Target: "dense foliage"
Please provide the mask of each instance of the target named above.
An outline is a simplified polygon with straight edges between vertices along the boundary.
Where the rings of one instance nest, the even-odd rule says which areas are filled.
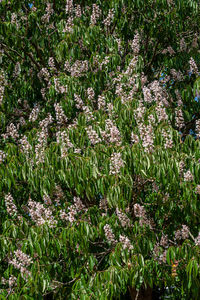
[[[199,232],[200,184],[200,106],[198,99],[200,80],[198,66],[200,62],[200,13],[199,0],[134,0],[87,1],[59,0],[47,2],[43,0],[28,1],[0,0],[0,9],[0,204],[0,281],[1,299],[100,299],[121,299],[128,291],[133,299],[141,297],[145,289],[150,291],[167,287],[173,288],[170,299],[197,299],[200,291],[200,236]]]

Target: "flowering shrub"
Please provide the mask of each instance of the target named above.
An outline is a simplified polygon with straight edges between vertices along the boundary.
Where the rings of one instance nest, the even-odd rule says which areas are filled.
[[[200,193],[200,123],[199,102],[194,99],[199,93],[199,67],[200,63],[199,44],[199,20],[200,6],[197,0],[100,1],[66,0],[53,1],[35,0],[30,4],[26,1],[0,0],[0,7],[0,161],[0,294],[2,299],[123,299],[123,295],[130,293],[131,299],[146,299],[147,295],[152,299],[155,292],[166,287],[174,287],[169,299],[198,299],[200,288],[200,229],[199,225]]]

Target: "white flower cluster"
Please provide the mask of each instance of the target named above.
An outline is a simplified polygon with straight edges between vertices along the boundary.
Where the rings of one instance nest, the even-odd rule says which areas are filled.
[[[47,205],[51,205],[52,203],[52,201],[49,195],[44,195],[43,198],[44,204]]]
[[[140,36],[138,32],[136,32],[136,35],[135,33],[134,38],[131,44],[131,47],[135,55],[138,55],[140,50]]]
[[[46,10],[45,8],[46,13],[41,17],[42,22],[47,23],[49,23],[50,18],[54,11],[52,7],[52,4],[51,3],[47,3],[46,6]]]
[[[14,202],[14,200],[11,194],[10,193],[6,195],[5,198],[5,202],[8,214],[12,216],[17,215],[18,213],[17,207],[16,206]]]
[[[125,226],[130,227],[131,225],[130,219],[120,210],[121,209],[116,208],[116,213],[120,222],[122,226],[123,227],[127,227]]]
[[[150,226],[148,227],[152,228],[152,225],[153,221],[148,219],[146,215],[146,212],[144,207],[137,203],[135,204],[134,205],[134,212],[135,216],[139,218],[139,223],[142,227],[144,225],[146,226]]]
[[[59,125],[60,124],[67,123],[68,120],[64,113],[64,112],[60,104],[59,103],[55,103],[54,106],[56,115],[56,119]]]
[[[38,105],[36,105],[32,110],[29,116],[29,122],[35,122],[37,120],[40,110]]]
[[[180,70],[178,71],[174,69],[171,69],[170,72],[172,76],[173,80],[180,82],[181,81],[184,79],[183,76],[182,72]]]
[[[123,166],[124,168],[124,161],[122,160],[121,153],[116,153],[116,152],[112,154],[110,160],[110,173],[108,174],[113,175],[115,175],[120,173],[120,170]]]
[[[29,142],[28,141],[26,136],[24,136],[19,140],[21,151],[27,156],[28,156],[32,148]]]
[[[2,136],[5,140],[6,139],[10,137],[14,139],[15,140],[19,138],[19,134],[17,129],[15,125],[12,123],[11,124],[7,126],[6,130],[6,134],[2,134]]]
[[[135,204],[134,205],[134,212],[135,216],[141,218],[145,218],[146,217],[146,213],[144,207],[137,203]]]
[[[187,49],[187,45],[184,38],[181,38],[180,43],[180,52],[186,51]]]
[[[53,121],[53,119],[50,113],[49,113],[47,117],[41,121],[40,121],[39,125],[41,128],[42,129],[40,133],[38,133],[38,142],[35,147],[36,161],[37,164],[41,162],[44,162],[44,156],[45,158],[44,151],[47,144],[48,132],[48,127]]]
[[[200,196],[200,185],[197,185],[196,190],[196,194],[199,194]]]
[[[67,86],[65,86],[61,84],[59,79],[58,78],[54,78],[54,86],[57,93],[59,93],[63,94],[67,93]]]
[[[20,250],[15,250],[17,251],[14,251],[15,258],[8,260],[9,264],[13,265],[16,269],[20,270],[21,274],[24,279],[28,279],[26,278],[31,275],[30,271],[28,271],[27,267],[29,267],[29,265],[33,263],[33,262],[29,255],[28,255],[24,253]]]
[[[65,27],[62,32],[64,33],[68,32],[66,33],[72,33],[73,31],[74,22],[73,24],[74,18],[71,16],[69,16],[67,20],[67,22],[65,26]]]
[[[92,145],[94,145],[101,142],[101,138],[99,137],[97,133],[92,127],[93,126],[88,126],[88,128],[86,128],[86,131],[89,139]]]
[[[101,130],[101,134],[104,140],[109,143],[115,143],[116,145],[120,145],[121,143],[121,136],[119,131],[116,125],[114,125],[113,121],[109,119],[108,118],[105,122],[105,131]]]
[[[83,101],[79,95],[75,94],[74,95],[74,99],[76,104],[75,104],[77,109],[79,109],[83,110],[84,105]]]
[[[19,62],[17,62],[14,69],[13,73],[13,77],[15,78],[20,74],[21,70],[21,66]]]
[[[154,148],[154,133],[153,128],[151,124],[145,126],[143,123],[139,123],[138,126],[139,131],[140,133],[140,137],[142,141],[142,144],[144,148],[145,153],[146,152],[152,152]]]
[[[114,17],[114,9],[112,8],[113,9],[109,9],[107,17],[103,20],[104,25],[108,27],[110,26],[112,21],[113,21]]]
[[[55,62],[53,57],[49,57],[48,64],[50,68],[50,69],[55,70],[56,70],[55,66]]]
[[[163,234],[160,241],[160,245],[165,248],[169,247],[168,246],[168,241],[169,243],[168,238],[168,236]]]
[[[100,109],[104,110],[106,106],[105,96],[99,95],[98,98],[98,107],[99,111]]]
[[[64,194],[62,188],[58,185],[56,185],[54,195],[55,193],[55,197],[54,201],[59,207],[60,203],[60,200],[64,198]]]
[[[110,61],[110,57],[108,56],[106,56],[99,65],[100,70],[102,70],[104,65],[108,65],[109,61]]]
[[[176,89],[175,92],[176,96],[178,101],[177,102],[178,106],[182,106],[183,104],[181,95],[179,91],[179,90]]]
[[[182,239],[184,240],[188,238],[189,236],[189,230],[188,226],[184,225],[182,225],[182,229],[181,230],[177,230],[175,233],[175,238],[176,240],[180,240]]]
[[[5,75],[2,71],[0,74],[0,106],[2,104],[5,90],[5,83],[6,85]]]
[[[117,242],[117,240],[116,240],[110,225],[108,224],[107,223],[104,227],[105,237],[106,235],[107,240],[111,242],[112,244],[116,244]]]
[[[162,135],[164,139],[165,143],[164,142],[164,147],[165,149],[170,148],[174,147],[173,146],[173,140],[172,140],[170,132],[163,129],[162,131]]]
[[[131,143],[135,144],[133,143],[139,143],[139,139],[138,135],[137,135],[132,132],[131,133]]]
[[[190,72],[195,74],[198,75],[199,75],[198,67],[197,66],[195,60],[191,57],[189,62],[190,68]]]
[[[184,174],[184,181],[193,181],[194,179],[194,177],[190,170],[189,170],[185,173]]]
[[[160,101],[156,107],[156,113],[158,120],[158,122],[165,121],[165,120],[168,121],[168,116],[165,109],[164,105],[163,105]]]
[[[1,279],[1,284],[6,285],[8,284],[9,288],[8,287],[7,291],[9,295],[11,293],[13,288],[17,286],[17,278],[15,276],[11,275],[7,281],[3,276]]]
[[[68,152],[68,149],[75,147],[74,146],[70,141],[69,137],[66,131],[60,131],[56,132],[56,139],[58,144],[61,144],[61,158],[67,157],[66,156]]]
[[[184,171],[185,165],[184,161],[180,161],[179,164],[179,172],[182,177]]]
[[[76,218],[75,218],[77,214],[81,212],[86,211],[85,205],[84,205],[79,197],[74,197],[74,204],[70,205],[68,212],[67,214],[64,210],[61,210],[60,213],[60,218],[63,220],[67,221],[71,223],[75,222]]]
[[[19,29],[19,25],[20,27],[18,20],[17,19],[17,15],[14,13],[12,13],[11,16],[11,24],[15,25],[17,29]]]
[[[82,12],[81,7],[80,5],[76,5],[75,9],[75,13],[76,17],[80,18],[82,16]]]
[[[163,53],[161,54],[165,54],[169,53],[170,55],[174,55],[175,53],[175,52],[171,46],[169,46],[161,52]]]
[[[196,136],[199,140],[200,136],[200,119],[198,120],[196,120]]]
[[[93,25],[94,25],[96,24],[98,19],[100,18],[101,14],[101,10],[97,4],[93,4],[92,9],[91,21],[89,22]]]
[[[132,58],[126,70],[126,71],[123,72],[124,76],[125,75],[131,76],[133,72],[135,72],[136,67],[138,62],[138,56],[134,56],[134,58]]]
[[[88,106],[83,106],[83,108],[84,114],[88,122],[89,121],[94,120],[93,112],[91,110]]]
[[[0,150],[0,165],[6,158],[6,153],[5,155],[4,151]]]
[[[106,215],[108,208],[108,203],[106,198],[101,198],[103,199],[100,199],[99,205],[99,209],[102,210],[106,211],[105,212],[105,213],[101,215]]]
[[[84,75],[88,70],[89,69],[89,65],[87,60],[82,61],[78,60],[76,60],[74,64],[70,67],[67,63],[64,67],[68,69],[66,70],[70,72],[72,77],[80,77]]]
[[[176,116],[175,119],[175,124],[180,130],[185,124],[182,110],[177,108],[175,111]]]
[[[94,100],[95,93],[94,92],[93,88],[88,88],[87,91],[87,95],[89,100]]]
[[[49,208],[45,208],[44,205],[38,202],[29,199],[28,204],[28,211],[30,215],[32,220],[38,225],[36,226],[40,226],[46,223],[48,223],[49,227],[54,227],[57,223],[57,222],[53,216],[52,214],[52,210]]]
[[[128,249],[129,251],[133,249],[133,246],[130,241],[126,236],[120,235],[119,240],[122,244],[123,245],[123,249]]]
[[[50,74],[47,68],[42,68],[38,74],[37,75],[41,82],[42,78],[47,82],[48,82],[50,78]]]
[[[67,0],[66,3],[65,11],[67,15],[68,14],[72,13],[74,8],[73,4],[73,0]]]

